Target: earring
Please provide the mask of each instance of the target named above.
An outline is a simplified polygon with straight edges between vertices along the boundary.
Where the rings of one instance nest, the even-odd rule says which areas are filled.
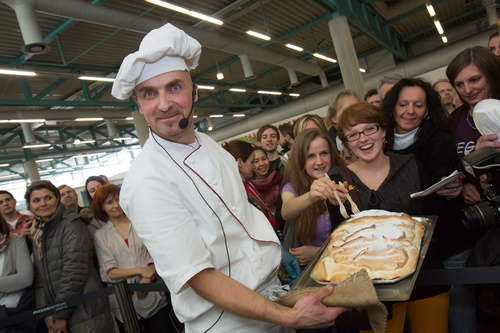
[[[428,114],[423,118],[426,120],[428,120],[430,118]]]

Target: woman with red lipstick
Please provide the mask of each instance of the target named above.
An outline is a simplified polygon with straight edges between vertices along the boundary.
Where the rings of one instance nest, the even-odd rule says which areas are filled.
[[[343,185],[334,185],[342,202],[346,202],[347,187],[355,186],[361,204],[359,208],[363,210],[370,209],[381,209],[394,212],[404,212],[408,214],[418,216],[425,215],[430,213],[420,198],[411,199],[410,194],[419,191],[428,185],[427,177],[425,171],[417,161],[413,155],[400,155],[393,152],[384,153],[384,148],[388,127],[385,116],[380,109],[367,102],[363,102],[352,105],[343,111],[338,123],[338,134],[346,148],[350,148],[359,158],[347,167],[350,171],[351,185],[344,179],[336,167],[328,173],[335,184],[342,180]],[[388,321],[386,332],[391,333],[403,333],[406,315],[409,319],[412,333],[448,332],[448,315],[449,293],[446,287],[433,287],[415,288],[409,302],[397,302],[392,305],[393,318]],[[423,265],[429,264],[440,264],[438,260],[430,261],[432,257],[430,247]],[[338,208],[332,211],[332,215],[337,219],[340,215]],[[333,198],[332,203],[338,205],[337,201]]]
[[[477,130],[472,116],[475,105],[481,101],[489,98],[500,99],[500,59],[494,55],[487,49],[483,47],[477,46],[472,48],[468,48],[458,54],[450,63],[447,68],[446,73],[449,80],[456,90],[463,102],[463,105],[455,110],[449,117],[450,128],[455,138],[457,149],[457,153],[460,160],[465,155],[473,151],[477,142],[481,138],[484,142],[486,136],[481,137],[481,133]],[[479,193],[481,190],[478,180],[468,176],[463,191],[462,196],[466,204],[475,204],[482,201]],[[488,137],[488,141],[493,142],[497,137]],[[492,145],[487,143],[482,142],[483,145]]]
[[[129,283],[151,283],[157,279],[157,275],[153,261],[146,248],[137,234],[130,221],[121,208],[119,202],[120,188],[112,183],[100,186],[96,189],[92,206],[95,216],[106,223],[103,227],[96,231],[93,237],[99,262],[101,279],[106,283],[110,284],[125,280]],[[174,331],[175,327],[170,318],[173,314],[164,293],[154,292],[136,292],[134,296],[140,301],[148,297],[157,304],[148,314],[140,312],[139,323],[145,332],[159,332]],[[115,296],[111,294],[110,299],[111,310],[116,319],[120,332],[126,332]]]
[[[281,211],[283,219],[287,221],[288,228],[293,228],[297,241],[293,244],[283,243],[287,246],[293,246],[290,251],[300,262],[302,266],[307,265],[333,230],[332,224],[340,222],[331,220],[325,201],[333,198],[332,184],[325,175],[332,166],[345,164],[337,153],[328,133],[316,128],[303,130],[296,138],[285,171],[285,184],[281,193],[283,203]],[[286,241],[288,235],[284,235]]]

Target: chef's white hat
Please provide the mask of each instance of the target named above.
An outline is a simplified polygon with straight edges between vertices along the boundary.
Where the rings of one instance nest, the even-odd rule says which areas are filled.
[[[118,99],[124,100],[130,97],[135,86],[151,78],[161,74],[173,71],[189,71],[197,67],[201,52],[201,44],[183,31],[170,24],[167,24],[159,28],[150,31],[143,39],[137,52],[130,54],[123,60],[112,88],[111,95]]]

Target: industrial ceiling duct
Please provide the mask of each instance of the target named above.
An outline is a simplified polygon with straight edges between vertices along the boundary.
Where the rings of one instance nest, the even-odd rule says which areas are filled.
[[[25,45],[21,49],[22,52],[30,54],[40,54],[48,52],[51,48],[44,41],[37,22],[36,15],[34,10],[27,0],[0,0],[9,6],[15,11]]]

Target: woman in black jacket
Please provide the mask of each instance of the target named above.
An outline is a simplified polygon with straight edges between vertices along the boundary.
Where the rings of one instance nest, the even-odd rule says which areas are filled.
[[[59,190],[49,181],[38,181],[31,184],[27,189],[25,196],[28,207],[35,217],[30,233],[32,238],[35,263],[36,302],[38,308],[48,306],[68,300],[78,295],[85,294],[102,288],[102,284],[93,263],[93,243],[89,232],[77,213],[69,210],[61,203]],[[50,333],[113,332],[113,323],[107,298],[99,298],[71,308],[66,308],[43,318]]]

